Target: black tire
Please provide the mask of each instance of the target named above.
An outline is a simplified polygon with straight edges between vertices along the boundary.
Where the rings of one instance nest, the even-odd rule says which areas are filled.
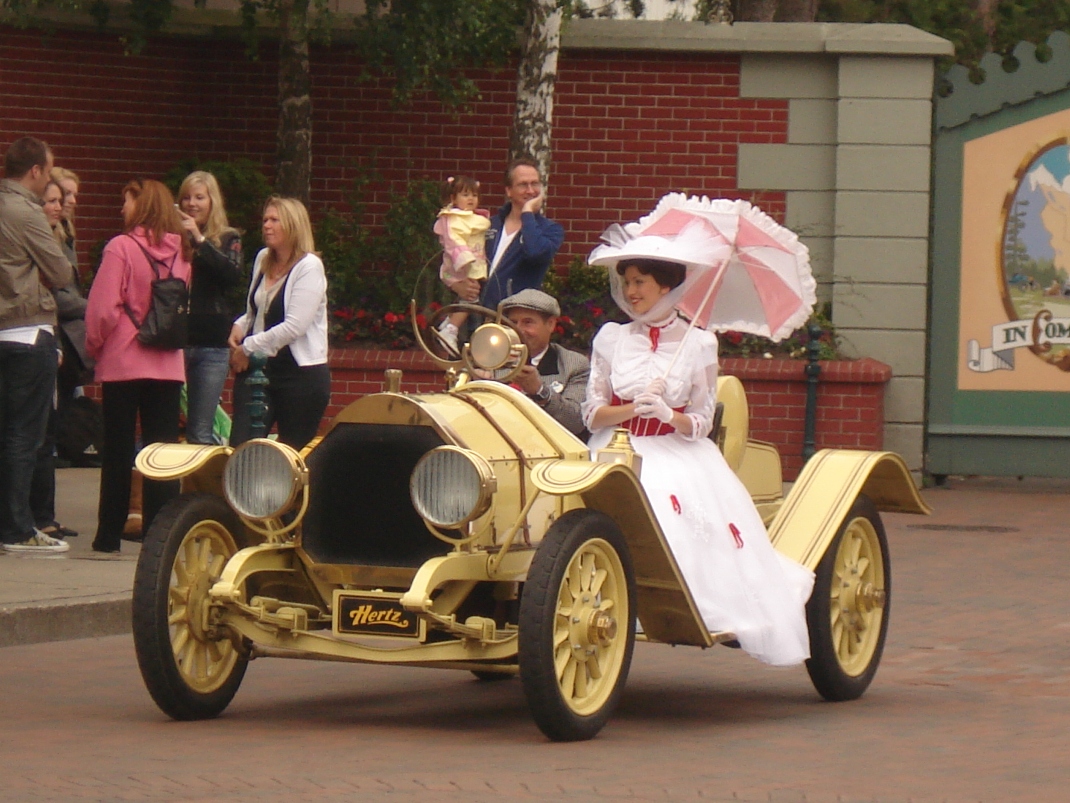
[[[817,568],[814,590],[806,608],[811,654],[806,666],[816,690],[828,701],[844,701],[856,699],[866,691],[877,671],[885,643],[889,619],[891,592],[891,577],[887,538],[878,510],[867,496],[859,494]]]
[[[634,573],[627,545],[617,525],[607,516],[594,510],[571,510],[553,524],[539,546],[528,573],[521,598],[518,637],[521,682],[533,717],[541,731],[553,741],[575,741],[593,738],[607,722],[622,695],[632,656],[635,634],[635,588]],[[575,564],[574,587],[568,583],[566,573]],[[592,590],[598,571],[606,574]],[[577,659],[582,655],[590,656],[581,664]]]
[[[479,682],[494,682],[514,679],[515,675],[510,673],[496,672],[477,670],[472,670],[473,675]]]
[[[201,607],[207,599],[207,592],[227,561],[237,550],[243,529],[239,519],[222,499],[205,493],[183,494],[166,504],[153,521],[142,547],[135,575],[133,598],[133,633],[138,664],[147,689],[160,709],[175,720],[195,720],[215,717],[225,709],[241,684],[248,662],[230,640],[213,638],[203,630]],[[207,570],[195,565],[188,571],[192,550],[197,549],[196,564],[207,563]],[[185,595],[185,606],[178,601]]]

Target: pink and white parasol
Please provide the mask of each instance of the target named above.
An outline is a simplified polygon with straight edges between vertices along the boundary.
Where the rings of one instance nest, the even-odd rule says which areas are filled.
[[[615,276],[614,266],[621,260],[631,258],[651,258],[683,263],[688,267],[686,282],[671,294],[671,303],[697,326],[718,331],[742,331],[780,341],[808,320],[816,300],[816,283],[810,270],[808,249],[795,234],[746,201],[706,198],[675,193],[664,196],[651,213],[632,223],[611,226],[603,235],[605,242],[593,251],[588,262],[609,267],[611,282]],[[623,299],[613,292],[619,305]]]

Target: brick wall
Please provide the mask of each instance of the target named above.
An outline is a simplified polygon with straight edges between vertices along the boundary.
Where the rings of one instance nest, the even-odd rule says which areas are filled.
[[[142,56],[127,56],[115,35],[61,30],[49,35],[0,27],[0,149],[20,134],[38,135],[53,144],[58,163],[80,174],[79,251],[84,265],[92,243],[116,234],[124,182],[136,176],[159,177],[185,156],[222,159],[245,156],[269,169],[274,155],[276,78],[274,53],[267,46],[257,62],[247,60],[237,39],[155,39]],[[563,270],[572,256],[588,253],[607,224],[646,213],[664,192],[681,191],[754,200],[777,219],[784,219],[785,194],[737,191],[737,152],[740,143],[773,144],[787,142],[788,101],[739,98],[739,57],[725,54],[617,54],[566,51],[561,59],[556,98],[550,214],[566,227],[566,242],[556,266]],[[342,205],[358,169],[375,163],[382,178],[367,189],[370,212],[380,214],[390,194],[414,178],[440,179],[463,170],[482,180],[488,205],[498,204],[514,97],[514,70],[475,71],[482,96],[463,111],[449,110],[425,98],[400,111],[392,106],[387,85],[358,82],[359,63],[353,54],[340,47],[313,53],[314,158],[312,187],[314,206]]]

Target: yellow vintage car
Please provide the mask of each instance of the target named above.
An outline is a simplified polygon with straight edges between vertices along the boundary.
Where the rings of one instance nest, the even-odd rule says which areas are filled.
[[[435,357],[448,375],[445,392],[402,394],[400,371],[387,371],[384,390],[348,405],[320,438],[299,452],[269,439],[255,439],[236,448],[156,443],[140,452],[136,466],[148,478],[182,480],[183,493],[158,514],[141,550],[134,588],[134,636],[139,667],[151,696],[166,714],[181,720],[215,717],[230,703],[252,658],[285,657],[465,670],[486,681],[518,675],[538,727],[553,741],[583,740],[595,737],[611,715],[625,687],[635,640],[707,648],[735,642],[733,633],[707,631],[639,482],[641,468],[624,429],[596,455],[523,394],[501,382],[474,379],[481,371],[519,370],[527,356],[515,330],[494,311],[477,309],[488,318],[454,359]],[[749,439],[746,397],[738,379],[720,378],[717,442],[759,506],[775,548],[814,570],[818,579],[807,609],[812,656],[806,666],[818,693],[830,700],[850,700],[863,694],[878,668],[888,627],[891,580],[886,538],[878,510],[928,513],[902,460],[895,453],[825,450],[812,457],[787,495],[783,495],[779,455],[773,446]]]

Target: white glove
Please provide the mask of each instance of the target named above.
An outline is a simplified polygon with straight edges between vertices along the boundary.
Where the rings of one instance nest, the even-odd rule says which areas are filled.
[[[634,401],[636,415],[641,418],[653,418],[667,424],[671,423],[674,412],[665,401],[662,396],[645,392],[638,395]]]
[[[660,396],[664,396],[666,389],[666,380],[662,377],[658,377],[651,381],[645,388],[644,393]]]

